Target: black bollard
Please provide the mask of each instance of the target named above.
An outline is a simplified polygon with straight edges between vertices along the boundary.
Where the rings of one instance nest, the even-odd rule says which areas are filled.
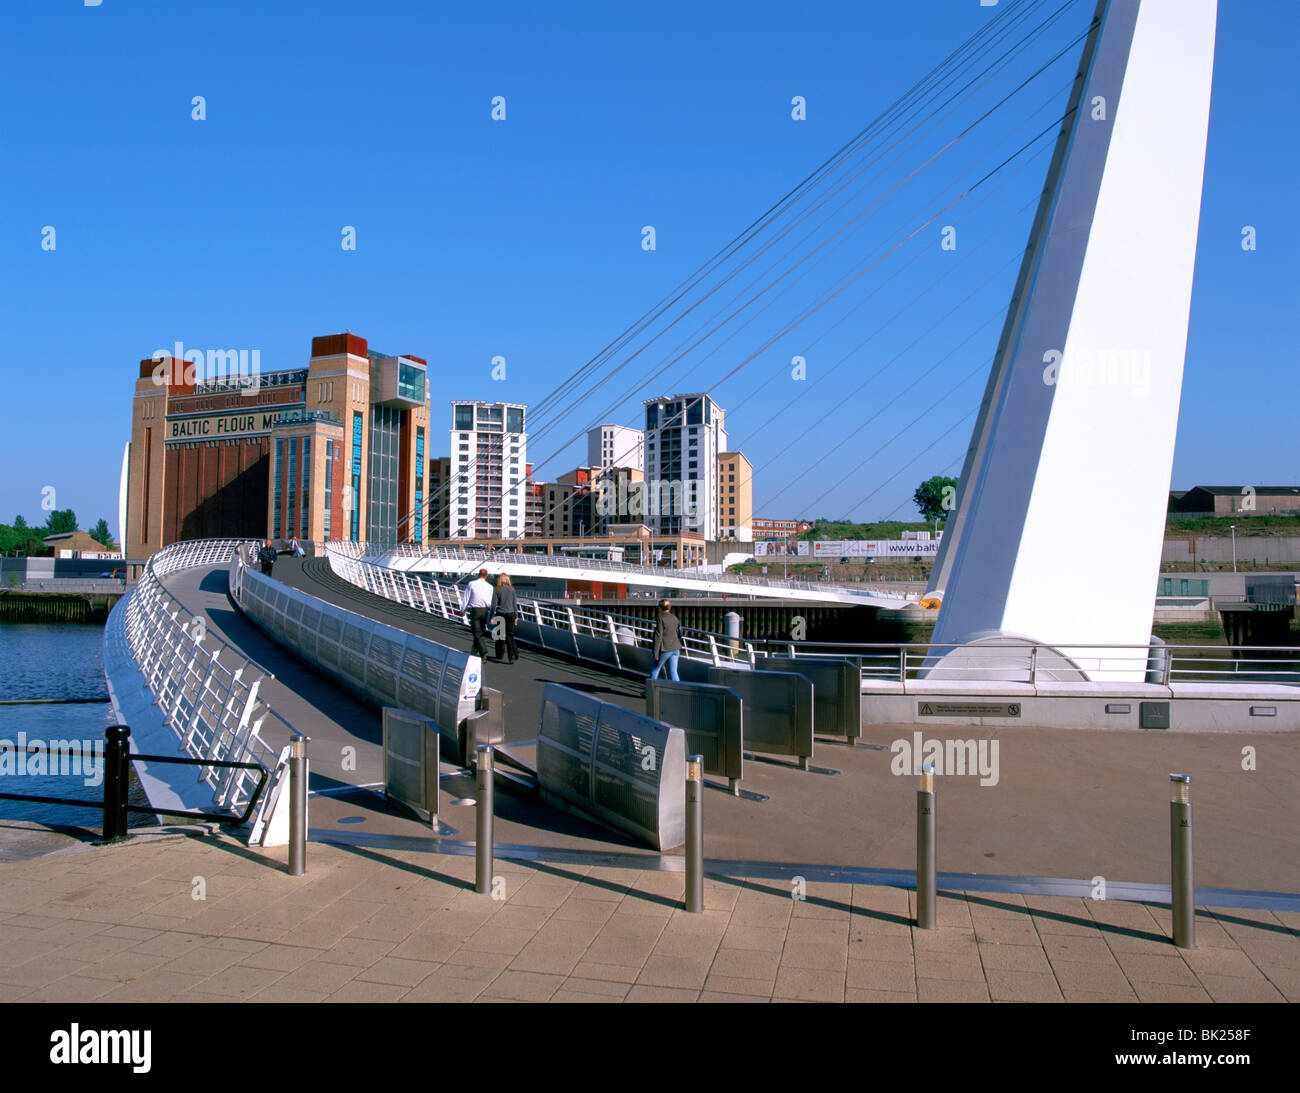
[[[106,730],[106,750],[105,755],[103,821],[103,842],[119,841],[126,838],[127,828],[127,799],[129,786],[130,730],[126,725],[113,725]]]

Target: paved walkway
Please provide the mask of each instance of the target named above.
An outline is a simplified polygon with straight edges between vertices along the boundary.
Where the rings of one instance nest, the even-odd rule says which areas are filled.
[[[876,886],[809,884],[803,901],[778,881],[707,881],[705,914],[691,915],[681,910],[682,874],[498,861],[504,901],[473,893],[473,858],[310,844],[307,876],[292,879],[283,870],[285,851],[255,851],[223,835],[146,838],[0,866],[0,1001],[1300,1001],[1300,912],[1201,910],[1196,951],[1181,951],[1169,944],[1167,907],[1049,897],[942,893],[938,932],[912,928],[913,893]]]

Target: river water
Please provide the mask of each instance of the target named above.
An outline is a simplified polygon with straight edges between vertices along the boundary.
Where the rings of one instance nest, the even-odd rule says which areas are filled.
[[[103,626],[93,625],[0,623],[0,791],[72,798],[91,801],[102,799],[102,763],[73,773],[31,773],[33,760],[11,749],[24,733],[28,743],[68,740],[82,741],[87,748],[102,742],[105,728],[113,722],[102,665]],[[102,818],[98,810],[91,808],[0,800],[0,840],[6,820],[38,821],[50,825],[98,828]],[[97,701],[72,703],[14,704],[13,699],[88,699]]]

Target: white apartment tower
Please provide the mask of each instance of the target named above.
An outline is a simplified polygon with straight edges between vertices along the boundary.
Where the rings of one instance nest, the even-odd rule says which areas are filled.
[[[449,538],[508,538],[524,536],[526,513],[526,456],[525,406],[520,404],[459,401],[453,403],[453,426],[450,433],[450,461],[447,505]]]
[[[588,431],[588,466],[605,470],[621,467],[644,471],[644,434],[642,430],[610,423],[605,423]]]
[[[711,541],[719,539],[718,457],[728,447],[723,412],[705,393],[675,395],[645,401],[644,457],[645,461],[645,511],[642,519],[657,535],[697,531]]]

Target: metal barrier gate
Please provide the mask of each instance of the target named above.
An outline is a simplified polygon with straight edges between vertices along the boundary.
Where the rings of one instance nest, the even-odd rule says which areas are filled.
[[[685,842],[686,745],[683,730],[555,683],[548,683],[544,692],[537,737],[537,777],[542,799],[557,807],[575,811],[628,834],[658,850],[670,849]]]

